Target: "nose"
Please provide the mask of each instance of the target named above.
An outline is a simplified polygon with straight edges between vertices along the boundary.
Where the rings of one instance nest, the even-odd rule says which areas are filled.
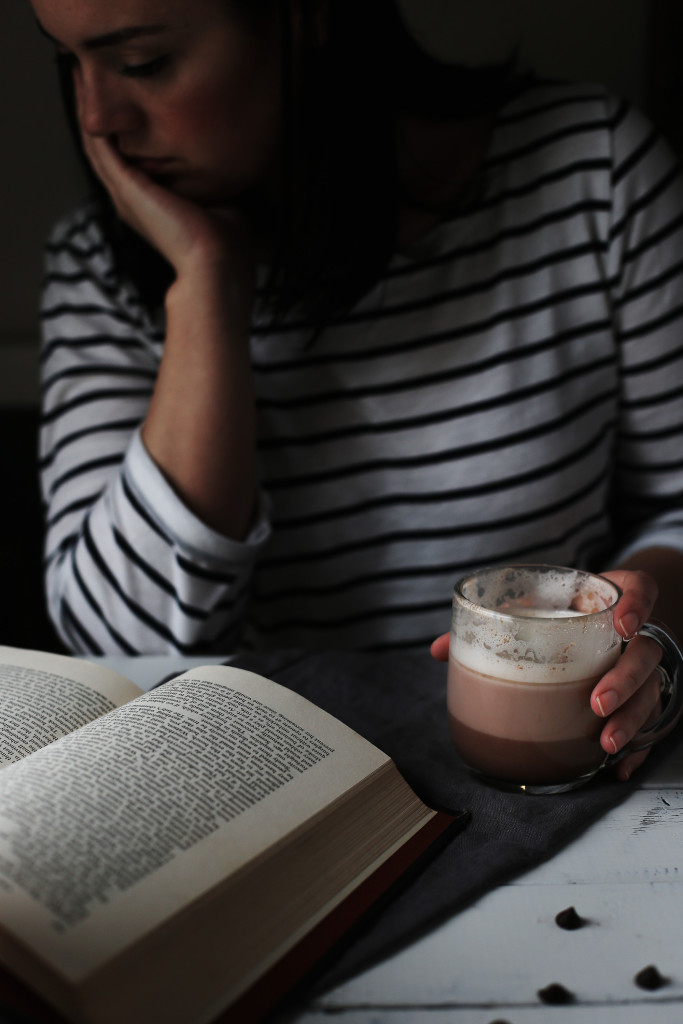
[[[95,136],[110,136],[138,129],[143,118],[143,113],[138,104],[127,94],[126,83],[119,77],[97,69],[87,70],[84,68],[80,70],[78,86],[80,123],[87,134]]]

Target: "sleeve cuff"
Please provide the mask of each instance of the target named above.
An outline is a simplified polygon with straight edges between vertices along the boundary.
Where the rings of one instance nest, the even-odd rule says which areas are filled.
[[[269,502],[266,494],[259,492],[254,523],[245,541],[236,541],[217,532],[200,520],[182,501],[146,449],[139,428],[133,436],[125,460],[125,473],[131,487],[148,514],[171,539],[184,549],[189,557],[198,557],[204,562],[208,560],[222,564],[251,562],[270,536]]]
[[[671,528],[661,528],[636,538],[629,544],[617,551],[612,561],[617,564],[636,553],[643,550],[654,547],[662,547],[671,548],[683,554],[683,531]]]

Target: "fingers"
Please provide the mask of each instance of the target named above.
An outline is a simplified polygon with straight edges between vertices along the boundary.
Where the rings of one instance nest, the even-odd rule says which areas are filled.
[[[606,752],[615,754],[620,752],[623,748],[644,726],[654,713],[660,702],[660,682],[659,675],[654,673],[620,709],[618,713],[614,714],[603,730],[601,737],[601,745]]]
[[[656,716],[660,703],[660,676],[655,670],[663,654],[658,645],[649,638],[639,636],[630,642],[614,667],[599,681],[591,697],[591,705],[594,712],[602,718],[610,718],[600,736],[601,747],[609,754],[619,753],[648,722]],[[625,780],[645,758],[646,751],[627,756],[617,769],[617,776]]]
[[[657,585],[653,578],[646,573],[638,571],[616,570],[601,574],[621,588],[622,595],[615,609],[614,618],[615,628],[624,639],[632,637],[652,613],[658,594]]]
[[[117,156],[108,140],[88,135],[84,132],[82,136],[84,149],[92,168],[116,203],[118,187],[117,171],[123,168],[123,163]]]
[[[85,153],[95,173],[106,190],[120,218],[147,240],[155,248],[177,269],[180,261],[190,249],[191,230],[186,225],[198,216],[194,207],[158,184],[143,171],[126,162],[108,138],[89,135],[83,131],[82,136]]]
[[[117,170],[124,167],[123,161],[120,159],[107,139],[92,135],[83,128],[82,119],[83,110],[82,75],[79,67],[74,67],[73,74],[74,93],[81,140],[85,153],[93,169],[107,190],[111,193],[113,181]]]
[[[95,173],[108,193],[120,217],[133,228],[151,241],[146,223],[145,212],[151,208],[155,186],[144,173],[125,163],[108,139],[89,135],[83,132],[83,143],[86,155]]]
[[[625,757],[615,765],[615,775],[621,781],[627,781],[631,775],[646,759],[650,752],[650,748],[624,756]],[[662,713],[661,688],[659,676],[655,674],[649,681],[649,685],[654,696],[654,701],[650,713],[636,730],[653,725]],[[636,695],[641,698],[640,709],[634,708],[634,714],[638,719],[647,712],[646,686]]]
[[[444,633],[434,640],[430,647],[431,654],[436,660],[444,662],[448,660],[449,648],[449,633]]]
[[[115,135],[108,137],[91,133],[83,127],[83,87],[81,70],[76,66],[73,77],[77,113],[84,152],[94,172],[108,194],[120,218],[139,234],[173,266],[179,276],[183,268],[198,261],[201,267],[223,265],[230,269],[225,278],[243,284],[243,289],[251,301],[255,263],[250,230],[244,217],[236,210],[224,209],[218,214],[183,196],[162,178],[157,179],[126,159],[118,149]]]
[[[600,680],[591,697],[592,710],[601,717],[609,719],[601,734],[600,741],[604,750],[611,754],[620,752],[629,741],[652,720],[656,719],[661,709],[659,676],[655,669],[663,653],[656,643],[648,638],[634,635],[651,616],[658,594],[657,584],[651,576],[641,571],[611,570],[601,574],[616,584],[623,593],[614,610],[614,626],[618,633],[630,642],[612,670]],[[646,750],[627,755],[616,766],[615,775],[624,782],[646,758],[650,751]]]
[[[95,173],[108,192],[120,215],[139,231],[139,226],[131,221],[131,204],[127,198],[132,195],[134,204],[136,192],[154,187],[148,176],[124,161],[110,138],[91,134],[83,126],[83,95],[82,72],[77,65],[73,71],[74,94],[82,144],[86,155]]]
[[[591,705],[595,713],[605,718],[617,711],[633,696],[649,677],[658,665],[662,655],[662,650],[656,642],[647,637],[637,636],[630,642],[614,666],[600,680],[594,689],[591,698]]]

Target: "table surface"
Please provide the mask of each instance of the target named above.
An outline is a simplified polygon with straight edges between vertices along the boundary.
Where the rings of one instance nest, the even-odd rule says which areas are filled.
[[[683,1012],[683,753],[659,765],[627,799],[592,825],[584,834],[545,863],[494,890],[403,951],[325,995],[295,1019],[298,1024],[433,1024],[541,1024],[558,1019],[568,1024],[682,1024]],[[169,673],[224,659],[112,658],[97,659],[147,688]],[[641,969],[653,963],[668,983],[653,992],[640,988],[633,979]],[[545,1006],[537,993],[556,982],[575,996],[571,1005]],[[562,930],[555,922],[556,913],[571,906],[589,923],[575,931]]]

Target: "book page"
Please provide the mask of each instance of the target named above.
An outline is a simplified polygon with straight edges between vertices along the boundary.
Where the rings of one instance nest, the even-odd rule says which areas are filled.
[[[142,691],[129,680],[101,666],[66,656],[0,646],[0,768],[26,756],[139,695]]]
[[[207,665],[148,693],[0,772],[0,920],[73,980],[86,975],[130,943],[252,860],[388,762],[389,758],[350,729],[293,692],[242,669]]]

